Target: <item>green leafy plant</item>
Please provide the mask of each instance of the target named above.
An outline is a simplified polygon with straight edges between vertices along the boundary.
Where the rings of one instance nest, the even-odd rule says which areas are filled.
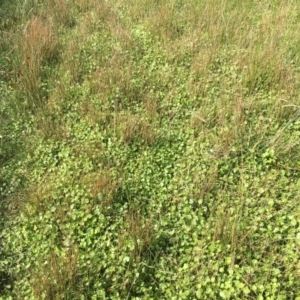
[[[0,299],[291,299],[299,299],[300,282],[299,253],[300,238],[299,203],[299,67],[299,25],[299,4],[294,1],[244,1],[242,6],[236,1],[151,1],[87,0],[65,1],[0,2],[0,288]]]

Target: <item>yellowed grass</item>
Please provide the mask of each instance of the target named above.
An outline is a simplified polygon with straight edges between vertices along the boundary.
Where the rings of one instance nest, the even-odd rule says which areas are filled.
[[[77,277],[78,273],[77,271],[78,249],[73,246],[68,248],[61,254],[55,253],[54,248],[52,253],[49,253],[48,258],[44,262],[40,264],[40,269],[35,272],[33,270],[31,273],[31,282],[33,290],[34,296],[38,299],[60,299],[62,295],[66,293],[67,290],[72,290],[74,294],[74,286],[76,286]]]
[[[43,17],[34,15],[28,22],[24,30],[24,34],[22,44],[22,62],[20,70],[20,80],[24,88],[25,88],[29,95],[38,95],[41,81],[40,74],[41,67],[44,60],[51,60],[56,53],[58,44],[58,40],[54,28],[54,26],[50,19],[44,19]]]

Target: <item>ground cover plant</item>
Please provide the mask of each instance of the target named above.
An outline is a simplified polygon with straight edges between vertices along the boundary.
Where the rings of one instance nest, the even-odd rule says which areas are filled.
[[[300,118],[300,4],[294,0],[277,1],[195,0],[124,1],[118,0],[35,0],[21,1],[0,1],[0,299],[265,299],[300,299]]]

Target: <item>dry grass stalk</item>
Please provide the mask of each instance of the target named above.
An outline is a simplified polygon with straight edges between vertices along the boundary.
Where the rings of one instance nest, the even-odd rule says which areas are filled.
[[[49,20],[45,19],[40,16],[33,16],[28,22],[24,31],[23,43],[22,52],[22,60],[23,60],[20,71],[20,78],[22,85],[25,89],[30,95],[38,95],[41,81],[40,74],[41,76],[41,67],[45,61],[50,61],[57,53],[58,40],[56,35],[54,29],[53,23]]]

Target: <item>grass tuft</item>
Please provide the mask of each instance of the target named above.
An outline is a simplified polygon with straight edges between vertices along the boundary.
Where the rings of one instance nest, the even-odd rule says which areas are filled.
[[[277,299],[300,299],[299,263],[300,227],[299,189],[300,147],[300,74],[299,3],[291,0],[262,1],[212,0],[203,1],[159,0],[155,1],[117,0],[47,0],[43,1],[0,1],[0,299]]]

